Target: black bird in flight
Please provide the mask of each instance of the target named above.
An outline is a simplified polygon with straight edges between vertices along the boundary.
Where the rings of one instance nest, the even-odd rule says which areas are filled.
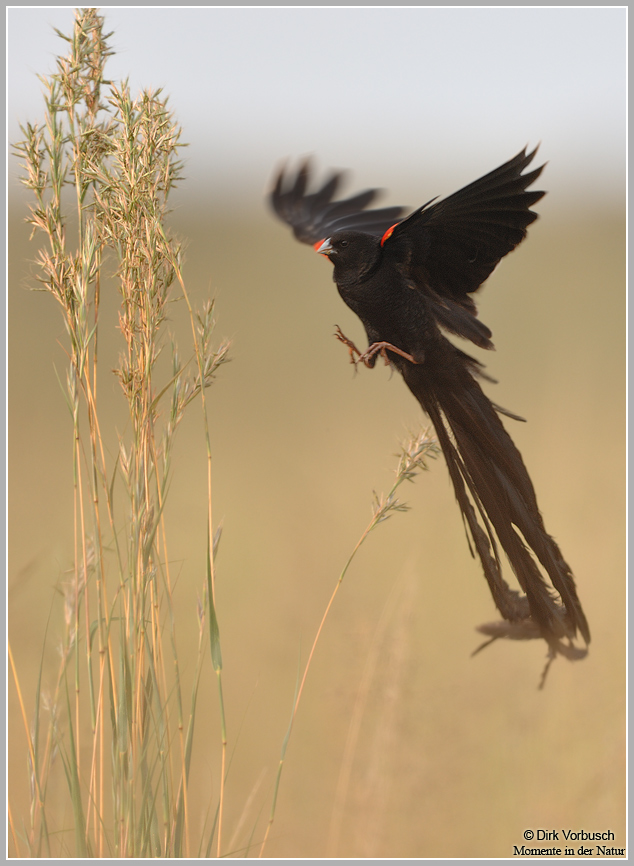
[[[492,349],[491,332],[478,318],[473,296],[499,262],[522,241],[537,214],[530,209],[545,193],[528,189],[540,175],[544,166],[525,172],[536,154],[525,149],[508,162],[440,202],[433,199],[404,218],[403,207],[369,208],[379,191],[372,189],[343,200],[335,199],[343,174],[334,172],[321,188],[309,194],[310,166],[307,160],[294,175],[281,169],[269,199],[277,216],[292,228],[297,240],[312,245],[334,265],[333,279],[343,300],[361,318],[370,345],[363,353],[337,328],[337,337],[348,347],[352,360],[373,368],[379,356],[400,371],[407,385],[433,423],[443,451],[472,550],[477,550],[493,599],[505,621],[479,627],[492,640],[501,636],[515,639],[544,638],[548,644],[550,661],[559,653],[571,659],[582,658],[588,651],[572,644],[578,631],[587,645],[591,639],[588,624],[577,595],[573,574],[554,539],[546,531],[531,481],[520,454],[500,420],[500,414],[516,417],[487,399],[477,379],[487,378],[480,363],[447,340],[446,332],[465,338],[482,348]],[[507,557],[523,592],[511,589],[502,575],[499,547]]]

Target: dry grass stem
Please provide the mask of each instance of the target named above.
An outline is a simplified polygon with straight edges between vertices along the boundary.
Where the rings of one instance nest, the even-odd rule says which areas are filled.
[[[29,855],[148,857],[189,856],[193,851],[188,790],[196,702],[206,642],[205,620],[213,623],[212,660],[216,669],[219,650],[211,545],[208,552],[210,579],[200,586],[204,599],[193,682],[183,680],[177,649],[165,508],[175,436],[188,404],[202,397],[208,451],[205,392],[228,357],[228,343],[213,348],[214,315],[211,301],[197,314],[187,300],[194,337],[195,368],[181,362],[174,338],[167,331],[167,308],[178,288],[186,295],[181,269],[182,249],[167,230],[168,196],[180,178],[180,130],[161,91],[145,91],[133,99],[126,81],[118,85],[105,78],[105,64],[111,53],[103,20],[94,9],[77,10],[73,34],[64,36],[68,54],[58,57],[56,73],[42,79],[46,109],[43,123],[23,126],[23,140],[14,147],[24,166],[23,182],[33,195],[28,222],[45,241],[37,256],[39,285],[59,303],[67,335],[66,400],[72,421],[75,561],[70,577],[62,586],[64,621],[58,673],[50,702],[49,724],[39,724],[46,707],[38,687],[34,736],[27,729],[33,777],[30,823],[22,841]],[[120,441],[114,462],[108,458],[97,396],[98,344],[101,296],[116,288],[119,294],[118,327],[123,346],[115,373],[128,408],[129,432]],[[60,756],[75,828],[73,844],[56,827],[65,810],[48,801],[46,793],[55,776],[55,756]],[[222,804],[225,774],[223,757],[216,853],[221,854]],[[166,380],[158,361],[169,345],[172,366]],[[226,736],[222,698],[220,739],[224,756]],[[183,688],[190,688],[189,710],[184,707]],[[209,534],[214,538],[209,487]]]

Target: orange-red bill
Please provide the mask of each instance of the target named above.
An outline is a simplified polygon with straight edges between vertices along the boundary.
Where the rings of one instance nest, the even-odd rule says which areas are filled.
[[[327,238],[314,244],[314,247],[317,252],[327,258],[329,258],[329,254],[333,251],[330,244],[330,240],[331,239]]]

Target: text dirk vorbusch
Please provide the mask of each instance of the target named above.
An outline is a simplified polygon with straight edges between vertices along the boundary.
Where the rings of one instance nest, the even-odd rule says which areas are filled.
[[[573,856],[624,856],[625,849],[609,847],[602,845],[596,845],[596,855],[593,847],[582,846],[577,849],[565,846],[564,850],[555,847],[543,848],[534,848],[523,845],[514,847],[513,856],[559,856],[564,855]],[[527,841],[561,841],[565,842],[580,841],[584,842],[591,841],[606,841],[615,839],[614,833],[610,830],[599,832],[590,832],[583,830],[576,831],[572,830],[546,830],[540,829],[536,831],[527,828],[522,834]]]
[[[561,836],[562,840],[569,841],[597,841],[614,840],[616,835],[610,830],[599,832],[590,832],[582,830],[578,831],[568,830],[545,830],[539,829],[535,832],[527,831],[524,838],[537,840],[538,841],[547,840],[559,841]]]

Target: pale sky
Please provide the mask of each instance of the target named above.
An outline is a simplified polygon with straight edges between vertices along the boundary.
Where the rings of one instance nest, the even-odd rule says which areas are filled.
[[[251,203],[261,196],[275,165],[284,157],[316,153],[321,167],[351,167],[354,187],[386,186],[401,204],[419,205],[421,196],[445,195],[510,158],[523,147],[541,142],[540,159],[549,161],[547,183],[553,205],[623,197],[625,147],[626,7],[496,8],[380,8],[242,8],[100,7],[116,53],[106,70],[112,80],[128,77],[134,94],[142,87],[163,87],[184,130],[187,190],[203,195],[230,195]],[[43,117],[38,74],[54,70],[54,55],[66,46],[51,28],[71,32],[74,7],[9,8],[8,13],[8,131],[11,142],[20,137],[18,123]]]

